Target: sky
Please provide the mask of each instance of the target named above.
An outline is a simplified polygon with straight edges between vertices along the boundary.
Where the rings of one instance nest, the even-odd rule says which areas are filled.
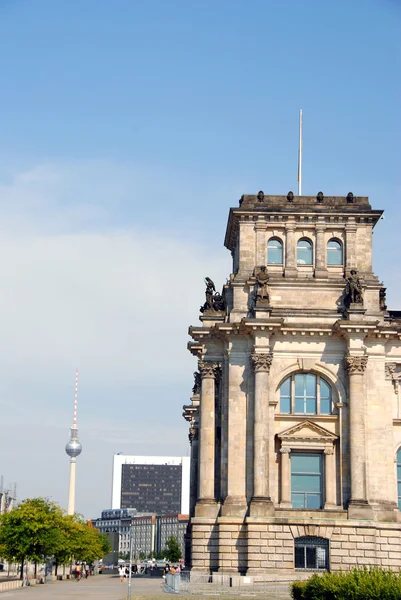
[[[181,417],[182,405],[189,402],[196,363],[187,350],[188,326],[198,324],[199,307],[204,301],[204,276],[210,276],[220,288],[231,271],[230,254],[223,244],[228,212],[243,193],[285,194],[297,187],[298,113],[304,109],[303,194],[368,195],[374,208],[386,210],[374,233],[374,271],[387,287],[388,307],[401,310],[400,239],[400,207],[401,3],[397,0],[247,0],[84,0],[0,0],[0,450],[1,472],[7,487],[16,480],[19,499],[43,495],[67,507],[69,461],[64,451],[72,421],[75,369],[79,369],[78,425],[83,451],[77,462],[76,509],[87,517],[98,517],[102,509],[110,507],[113,452],[186,457],[189,453],[188,425]]]

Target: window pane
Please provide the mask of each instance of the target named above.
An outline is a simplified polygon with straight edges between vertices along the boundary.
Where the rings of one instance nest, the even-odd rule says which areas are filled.
[[[306,381],[306,395],[308,396],[312,396],[316,397],[316,379],[315,375],[311,374],[307,374],[305,377]]]
[[[283,264],[283,248],[282,244],[279,240],[275,239],[271,239],[268,243],[268,264]]]
[[[295,398],[295,412],[298,413],[304,413],[305,411],[304,403],[304,399],[303,397],[301,398]]]
[[[401,465],[398,464],[397,467],[397,479],[400,480],[401,480]]]
[[[316,549],[317,567],[321,569],[325,569],[326,568],[327,560],[326,555],[327,557],[326,549],[321,547],[317,547]]]
[[[312,243],[307,240],[300,240],[297,245],[297,263],[301,265],[301,264],[310,265],[312,264]]]
[[[300,568],[304,569],[305,567],[305,547],[303,546],[301,547],[295,547],[295,568]]]
[[[306,508],[313,509],[320,509],[321,507],[321,495],[319,494],[308,494],[307,497],[307,504]]]
[[[307,398],[306,401],[306,413],[313,414],[317,413],[316,412],[316,399],[314,398]]]
[[[305,376],[302,374],[296,374],[294,380],[295,378],[295,395],[298,396],[304,396],[305,383],[304,378],[305,380]]]
[[[306,568],[311,569],[317,568],[316,567],[316,548],[310,547],[306,547]]]
[[[315,492],[320,493],[321,488],[320,483],[320,475],[293,474],[291,480],[291,490],[295,492]]]
[[[401,448],[399,451],[398,449],[397,456],[397,463],[401,465]]]
[[[302,492],[301,494],[297,493],[292,493],[291,495],[291,499],[292,507],[295,508],[299,509],[301,508],[305,508],[305,496]]]
[[[320,403],[320,413],[323,414],[331,414],[331,400],[327,398],[321,398]]]
[[[317,453],[315,454],[309,454],[297,453],[293,452],[295,453],[291,453],[291,467],[292,473],[311,473],[320,474],[321,470],[321,455]]]
[[[398,497],[401,497],[401,483],[399,480],[398,485]]]
[[[280,412],[285,414],[289,414],[291,411],[291,402],[289,397],[281,397],[280,400]]]
[[[280,393],[284,396],[290,396],[291,390],[291,378],[289,377],[281,384],[280,389]]]
[[[329,385],[322,379],[320,379],[320,394],[321,398],[329,398],[331,395],[331,389]]]
[[[327,265],[342,265],[343,260],[342,253],[342,245],[338,241],[334,240],[329,240],[327,248]]]

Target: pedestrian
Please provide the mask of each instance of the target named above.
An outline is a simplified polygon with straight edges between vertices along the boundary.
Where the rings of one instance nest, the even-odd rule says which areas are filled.
[[[81,567],[78,563],[76,566],[76,577],[77,581],[80,581],[81,577]]]
[[[121,565],[119,568],[119,573],[120,583],[122,583],[124,579],[125,571],[123,567]]]

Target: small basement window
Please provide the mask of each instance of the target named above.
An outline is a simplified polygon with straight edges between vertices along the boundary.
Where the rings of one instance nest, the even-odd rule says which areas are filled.
[[[320,537],[310,536],[304,536],[295,539],[294,550],[294,557],[295,569],[302,570],[317,570],[321,571],[328,570],[329,566],[329,540]]]

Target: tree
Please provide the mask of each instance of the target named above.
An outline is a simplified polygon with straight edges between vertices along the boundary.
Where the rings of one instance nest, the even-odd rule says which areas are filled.
[[[174,563],[178,561],[182,556],[181,548],[175,536],[171,536],[167,541],[166,545],[166,549],[164,550],[164,554],[168,561]]]
[[[25,500],[15,509],[0,516],[0,543],[1,553],[7,560],[21,563],[20,579],[23,579],[23,571],[25,560],[35,561],[35,575],[36,573],[36,562],[44,560],[60,551],[63,537],[60,528],[63,517],[60,507],[46,499],[39,498]]]

